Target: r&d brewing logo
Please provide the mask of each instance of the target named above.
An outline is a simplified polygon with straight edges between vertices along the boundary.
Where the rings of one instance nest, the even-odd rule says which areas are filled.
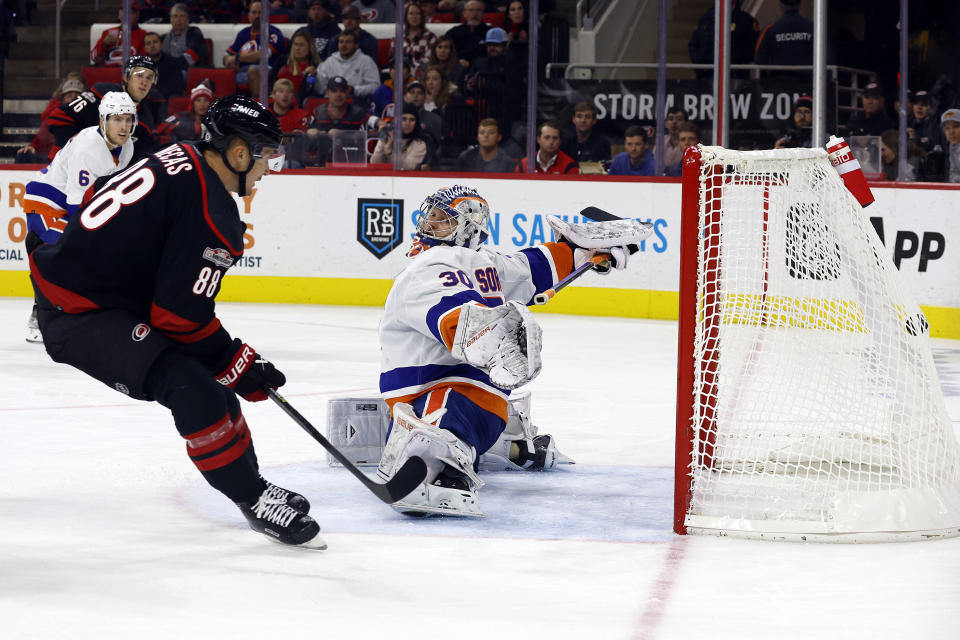
[[[380,260],[394,248],[400,244],[402,237],[403,199],[378,199],[360,198],[358,202],[358,227],[357,240],[375,256]]]

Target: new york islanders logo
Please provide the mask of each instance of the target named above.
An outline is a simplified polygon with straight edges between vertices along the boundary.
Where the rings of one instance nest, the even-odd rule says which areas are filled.
[[[203,258],[223,268],[228,268],[233,265],[234,260],[228,251],[222,248],[208,248],[203,251]]]
[[[359,198],[358,202],[357,241],[380,260],[393,249],[401,243],[402,235],[403,199],[377,199]]]

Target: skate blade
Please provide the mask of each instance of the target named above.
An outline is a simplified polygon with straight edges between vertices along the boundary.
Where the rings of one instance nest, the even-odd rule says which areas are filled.
[[[300,548],[312,551],[321,551],[327,549],[327,544],[318,533],[314,538],[302,543],[294,545],[283,542],[280,540],[269,535],[264,536],[273,543],[289,548]]]
[[[448,507],[439,507],[406,503],[399,501],[390,506],[403,515],[411,517],[446,517],[483,519],[485,516],[481,511],[473,511],[461,510]]]

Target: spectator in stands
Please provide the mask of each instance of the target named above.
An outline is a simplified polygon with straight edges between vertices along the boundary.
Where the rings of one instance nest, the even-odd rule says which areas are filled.
[[[81,72],[71,72],[66,75],[61,83],[53,93],[41,116],[41,125],[36,135],[31,142],[18,150],[15,159],[15,163],[46,163],[53,158],[56,152],[56,141],[49,128],[48,119],[57,108],[62,105],[66,107],[86,89]]]
[[[425,99],[424,108],[428,111],[441,113],[452,95],[459,97],[459,91],[456,85],[447,79],[440,67],[431,66],[425,71],[423,83],[425,88]]]
[[[236,83],[240,85],[247,84],[251,93],[256,99],[260,99],[260,71],[259,67],[260,55],[260,36],[259,32],[262,10],[261,2],[257,0],[250,4],[248,15],[250,26],[241,29],[231,46],[227,48],[227,52],[223,59],[223,66],[229,68],[236,69]],[[269,65],[273,67],[281,61],[286,48],[285,38],[280,30],[272,25],[268,25],[268,41],[270,49]]]
[[[294,85],[289,79],[277,79],[273,86],[270,109],[277,118],[284,134],[283,141],[286,168],[302,168],[307,162],[308,141],[306,133],[312,119],[311,115],[306,111],[296,106],[294,102]]]
[[[655,176],[655,163],[653,154],[646,149],[647,135],[646,130],[638,124],[628,127],[625,133],[625,150],[614,157],[609,170],[609,175],[646,176]]]
[[[90,52],[90,64],[96,66],[114,66],[122,64],[124,53],[124,49],[122,41],[123,23],[123,10],[122,5],[118,11],[118,19],[122,25],[105,29]],[[146,32],[139,25],[139,10],[136,4],[132,2],[130,10],[130,37],[129,56],[143,54],[143,42]]]
[[[401,155],[400,170],[421,170],[427,157],[428,149],[420,125],[417,108],[412,105],[404,105],[401,119],[401,130],[403,138],[401,149]],[[371,157],[371,163],[393,163],[393,127],[387,110],[385,118],[381,119],[380,139],[377,144]]]
[[[270,7],[270,15],[283,15],[288,17],[288,19],[292,21],[297,20],[297,16],[298,12],[296,8],[296,4],[295,0],[271,0]]]
[[[191,22],[196,24],[229,23],[235,23],[239,22],[239,13],[235,10],[231,0],[192,0],[190,5]]]
[[[801,147],[808,148],[812,146],[812,97],[807,95],[800,95],[795,102],[792,120],[792,127],[786,131],[784,135],[776,141],[775,148],[790,148]]]
[[[896,125],[886,112],[884,108],[884,99],[882,90],[877,83],[868,83],[864,89],[861,98],[863,110],[854,113],[848,121],[846,125],[848,135],[853,136],[865,135],[878,136],[888,129],[895,129]]]
[[[572,119],[574,130],[564,135],[562,139],[561,149],[579,163],[586,162],[608,162],[611,158],[611,152],[610,143],[605,136],[595,130],[597,119],[597,109],[591,102],[583,101],[575,105]]]
[[[513,123],[519,119],[523,89],[523,69],[521,65],[511,64],[511,60],[505,55],[507,43],[506,32],[501,28],[495,27],[488,30],[484,41],[487,55],[474,57],[466,76],[462,88],[463,95],[473,97],[484,102],[488,116],[493,117],[499,121],[505,130],[509,131]]]
[[[417,4],[411,2],[405,5],[404,12],[404,34],[403,57],[410,60],[415,77],[420,78],[418,74],[422,72],[421,63],[426,60],[433,45],[438,37],[426,28],[422,10]],[[391,56],[395,54],[395,43],[391,39]]]
[[[163,50],[165,55],[174,58],[183,58],[189,66],[208,67],[212,64],[207,45],[202,31],[197,27],[190,25],[190,14],[189,7],[183,3],[175,3],[170,10],[170,19],[171,29],[163,37]]]
[[[424,108],[426,94],[424,85],[420,81],[415,80],[404,86],[404,105],[412,105],[417,108],[419,121],[424,132],[430,151],[436,150],[439,146],[442,136],[443,124],[441,116]]]
[[[361,18],[364,23],[395,23],[396,8],[394,0],[353,0],[352,6],[357,7],[360,12]]]
[[[427,58],[421,63],[424,68],[432,66],[437,67],[441,70],[445,78],[459,86],[466,69],[459,64],[456,47],[449,35],[442,35],[434,43]],[[420,71],[420,77],[423,76],[424,71]]]
[[[671,165],[665,165],[665,174],[668,176],[678,177],[682,176],[682,154],[688,147],[697,145],[701,142],[699,130],[695,124],[690,122],[685,122],[679,126],[677,131],[679,144],[681,148],[681,159]]]
[[[579,174],[579,167],[576,161],[560,149],[561,141],[561,131],[560,126],[556,121],[548,120],[538,127],[536,142],[538,146],[536,157],[536,173],[553,174]],[[518,172],[525,173],[527,169],[528,158],[523,158],[517,168]]]
[[[425,24],[429,24],[435,22],[438,5],[438,0],[420,0],[419,5],[423,13],[424,21]]]
[[[308,134],[316,136],[320,133],[331,134],[341,130],[360,130],[365,129],[370,119],[369,113],[350,101],[352,89],[347,80],[341,76],[336,76],[328,80],[326,94],[327,102],[319,105],[314,110],[312,123],[308,129]]]
[[[931,97],[927,91],[919,91],[915,94],[908,121],[908,134],[917,142],[924,152],[929,152],[938,144],[942,144],[942,136],[939,126],[939,122],[935,115]]]
[[[302,97],[311,94],[310,88],[304,85],[304,79],[315,81],[317,71],[320,65],[320,59],[315,46],[315,39],[306,28],[302,28],[292,35],[286,63],[279,71],[277,77],[290,80],[294,87],[295,94]]]
[[[343,11],[341,17],[344,32],[349,31],[355,33],[358,48],[376,63],[378,56],[378,43],[376,37],[360,27],[360,12],[358,8],[349,4]],[[339,51],[339,33],[327,42],[325,54],[321,57],[325,60]]]
[[[740,0],[735,0],[732,11],[731,22],[731,51],[730,56],[732,64],[750,64],[754,61],[755,49],[760,29],[758,22],[751,14],[742,10]],[[692,63],[714,65],[715,6],[711,6],[701,18],[697,28],[692,35],[688,43],[688,51]],[[698,79],[712,78],[713,69],[696,69],[695,74]],[[747,73],[738,71],[733,74],[742,74],[745,78]]]
[[[759,37],[756,47],[755,62],[762,65],[811,65],[813,61],[813,22],[799,14],[800,0],[780,0],[781,16],[774,22],[764,28]],[[810,77],[810,73],[800,73],[805,77]],[[783,71],[777,75],[786,75]]]
[[[202,82],[192,89],[190,94],[191,104],[189,110],[168,116],[159,128],[159,136],[163,136],[164,142],[173,142],[199,140],[201,133],[201,122],[214,97],[213,92],[210,87]]]
[[[318,71],[314,91],[321,96],[325,92],[328,79],[338,75],[346,78],[353,89],[353,95],[364,105],[368,105],[373,93],[380,84],[380,76],[375,61],[358,49],[356,33],[350,31],[343,31],[338,38],[338,51],[324,61]]]
[[[484,55],[486,36],[490,27],[483,22],[484,3],[479,0],[468,0],[463,9],[464,23],[450,29],[447,34],[453,41],[458,53],[460,65],[464,68],[469,67],[474,58]]]
[[[684,149],[680,146],[678,133],[680,125],[687,122],[686,112],[680,106],[671,106],[667,111],[664,124],[666,131],[663,141],[664,147],[664,167],[669,166],[680,161]]]
[[[526,4],[520,0],[511,0],[507,8],[507,18],[505,28],[510,44],[525,43],[529,41],[529,24]]]
[[[928,160],[928,175],[930,179],[954,183],[960,183],[960,109],[952,108],[944,111],[940,118],[942,132],[945,139],[943,145],[937,145],[929,155]]]
[[[152,58],[157,66],[157,79],[155,86],[165,101],[172,96],[180,96],[186,91],[186,76],[189,65],[185,57],[175,57],[164,54],[161,35],[149,31],[144,38],[144,54]]]
[[[392,58],[386,67],[389,77],[384,80],[374,91],[371,97],[371,104],[370,111],[375,115],[380,115],[388,104],[395,102],[395,62]],[[405,57],[402,62],[402,67],[404,76],[403,81],[403,85],[405,86],[412,81],[411,68],[409,60]]]
[[[477,135],[477,145],[469,148],[460,154],[456,159],[454,165],[454,171],[476,173],[511,173],[516,171],[517,163],[516,159],[510,156],[499,146],[502,138],[497,121],[491,118],[487,118],[479,121]]]
[[[913,181],[917,179],[917,169],[921,154],[919,147],[915,142],[907,140],[907,165],[905,174],[900,174],[899,165],[899,134],[897,130],[892,129],[881,133],[881,166],[886,180],[894,181]]]
[[[306,29],[314,40],[314,46],[321,62],[328,57],[327,45],[339,35],[340,29],[335,20],[336,8],[333,0],[310,0],[307,17],[308,21]]]

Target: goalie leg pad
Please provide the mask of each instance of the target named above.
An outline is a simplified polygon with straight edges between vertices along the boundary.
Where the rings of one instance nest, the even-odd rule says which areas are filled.
[[[393,506],[403,513],[436,514],[482,517],[477,497],[477,490],[484,484],[473,469],[476,453],[473,447],[460,440],[455,434],[436,425],[445,410],[441,409],[425,416],[431,423],[418,417],[410,404],[398,403],[393,408],[394,422],[377,473],[386,481],[412,456],[420,456],[427,465],[428,471],[425,482]]]
[[[498,307],[487,307],[476,304],[466,304],[462,306],[451,350],[453,356],[488,373],[493,384],[504,389],[514,389],[533,380],[541,370],[541,329],[527,307],[514,301],[510,301]]]
[[[326,431],[327,439],[356,466],[376,466],[381,458],[390,422],[390,409],[380,397],[346,397],[344,398],[333,398],[328,401]],[[329,466],[341,466],[329,452],[327,457]]]
[[[530,417],[531,397],[528,391],[510,396],[508,407],[508,421],[506,427],[497,442],[479,458],[479,467],[484,471],[510,470],[549,471],[555,469],[557,464],[574,464],[574,461],[557,450],[554,438],[548,434],[538,435],[538,429],[532,422]]]

